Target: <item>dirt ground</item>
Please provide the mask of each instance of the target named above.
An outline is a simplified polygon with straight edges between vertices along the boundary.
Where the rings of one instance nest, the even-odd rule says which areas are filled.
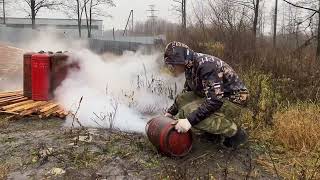
[[[145,136],[140,134],[118,132],[114,130],[98,129],[70,129],[63,127],[64,120],[56,119],[40,120],[36,118],[29,118],[12,121],[6,121],[7,116],[3,115],[0,118],[1,125],[0,132],[0,179],[117,179],[229,179],[271,179],[275,178],[274,174],[266,172],[257,164],[255,160],[259,154],[259,150],[251,147],[250,143],[238,150],[230,150],[222,147],[197,136],[195,136],[194,145],[192,151],[188,156],[178,159],[171,158],[160,155],[153,147]]]

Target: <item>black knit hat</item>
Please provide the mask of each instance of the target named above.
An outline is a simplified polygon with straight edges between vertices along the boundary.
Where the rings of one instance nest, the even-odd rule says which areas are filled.
[[[186,60],[192,60],[193,55],[193,51],[186,45],[182,43],[174,41],[168,44],[165,49],[164,58],[166,64],[178,65],[180,64],[185,66]]]

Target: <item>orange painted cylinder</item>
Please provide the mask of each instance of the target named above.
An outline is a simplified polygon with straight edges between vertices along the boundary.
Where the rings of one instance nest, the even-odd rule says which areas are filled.
[[[163,116],[162,116],[151,119],[147,124],[146,127],[146,131],[149,141],[157,148],[159,152],[169,156],[176,157],[182,157],[188,154],[190,151],[192,147],[192,134],[191,130],[186,133],[179,133],[177,132],[172,124],[174,121],[173,119]]]

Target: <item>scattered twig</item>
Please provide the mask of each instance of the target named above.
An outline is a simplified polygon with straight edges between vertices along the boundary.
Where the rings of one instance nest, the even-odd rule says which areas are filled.
[[[249,154],[248,153],[249,159],[249,168],[245,179],[248,180],[249,179],[254,168],[253,169],[252,163],[252,159],[251,150]]]
[[[223,173],[224,175],[224,179],[227,180],[228,179],[229,171],[229,164],[232,157],[233,159],[234,154],[232,153],[237,150],[234,149],[232,150],[228,150],[230,155],[230,157],[229,155],[225,162],[225,168]]]
[[[273,158],[271,154],[271,150],[268,144],[267,146],[266,144],[267,152],[272,162],[274,170],[276,174],[278,179],[280,180],[281,179],[277,169]]]
[[[80,99],[78,106],[75,113],[73,114],[71,113],[73,117],[72,126],[72,128],[74,128],[74,124],[75,120],[81,127],[83,127],[81,123],[77,117],[76,117],[81,105],[83,99],[83,95]]]

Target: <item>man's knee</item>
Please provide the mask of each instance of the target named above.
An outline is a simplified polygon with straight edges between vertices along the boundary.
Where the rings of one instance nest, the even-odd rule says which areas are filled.
[[[198,97],[195,93],[191,92],[186,92],[179,94],[176,98],[176,102],[179,108],[180,108],[198,99],[200,99],[200,97]]]
[[[223,134],[223,135],[227,137],[231,137],[235,135],[238,129],[237,125],[234,123],[233,123],[221,133]]]
[[[223,135],[227,137],[230,137],[237,133],[238,128],[237,125],[233,122],[224,118],[224,116],[219,114],[216,114],[211,116],[210,117],[205,119],[195,126],[195,128],[212,134],[219,134]]]

